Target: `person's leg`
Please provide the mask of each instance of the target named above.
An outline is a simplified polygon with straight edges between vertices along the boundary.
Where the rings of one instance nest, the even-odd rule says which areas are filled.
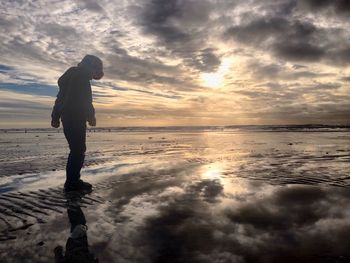
[[[66,138],[69,145],[70,151],[66,167],[66,181],[65,185],[74,185],[79,181],[80,177],[80,171],[83,166],[86,148],[86,125],[85,121],[63,121],[64,133]]]

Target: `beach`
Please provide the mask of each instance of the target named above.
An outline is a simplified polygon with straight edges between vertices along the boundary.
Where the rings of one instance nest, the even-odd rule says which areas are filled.
[[[185,128],[134,129],[95,129],[87,133],[87,148],[85,164],[81,174],[83,179],[93,184],[94,192],[74,199],[74,205],[79,206],[86,219],[88,248],[101,262],[326,262],[350,262],[350,245],[348,239],[350,232],[350,143],[350,128],[296,127],[271,127]],[[58,246],[65,248],[71,225],[67,212],[69,198],[63,192],[62,188],[65,178],[65,166],[69,150],[62,131],[45,130],[11,131],[1,132],[0,143],[0,262],[54,262],[54,249]]]

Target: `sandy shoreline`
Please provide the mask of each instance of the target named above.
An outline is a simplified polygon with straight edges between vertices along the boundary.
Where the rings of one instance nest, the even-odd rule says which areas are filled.
[[[245,134],[153,134],[141,133],[116,137],[106,134],[94,135],[88,138],[88,157],[92,163],[84,168],[83,178],[94,183],[94,191],[78,202],[86,218],[89,249],[103,262],[348,262],[350,248],[347,241],[350,229],[349,220],[349,156],[348,133],[308,135],[301,134],[277,135],[264,134],[259,137]],[[42,159],[38,166],[39,173],[24,169],[23,173],[1,174],[0,215],[0,262],[53,262],[54,256],[53,249],[59,245],[64,247],[71,231],[67,213],[67,198],[62,192],[62,181],[64,177],[64,156],[68,150],[59,136],[53,140],[43,137],[17,138],[11,146],[6,148],[8,160],[21,164],[34,158]],[[2,172],[10,167],[6,165],[6,152],[0,158]],[[58,156],[56,172],[51,170],[52,163],[48,162],[53,156]],[[37,138],[39,147],[33,147],[33,138]],[[48,151],[54,151],[52,156],[47,156]],[[15,153],[22,158],[14,158]]]

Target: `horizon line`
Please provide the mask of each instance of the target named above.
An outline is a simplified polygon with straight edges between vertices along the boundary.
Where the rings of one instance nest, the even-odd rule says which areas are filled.
[[[104,126],[94,127],[88,126],[87,129],[102,129],[125,128],[185,128],[185,127],[189,128],[193,127],[194,128],[217,127],[215,128],[236,127],[264,127],[268,126],[273,127],[350,127],[350,123],[348,124],[329,124],[315,123],[317,124],[310,123],[306,123],[304,124],[240,124],[218,125],[176,125],[154,126]],[[47,129],[56,129],[58,130],[63,128],[61,125],[59,128],[47,127],[38,127],[34,128],[20,127],[4,128],[0,128],[0,130],[24,130]]]

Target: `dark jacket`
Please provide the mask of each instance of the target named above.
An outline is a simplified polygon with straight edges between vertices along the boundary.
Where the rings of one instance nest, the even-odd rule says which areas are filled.
[[[91,78],[91,72],[87,69],[83,67],[71,67],[59,78],[58,82],[59,90],[51,116],[53,120],[57,121],[61,118],[63,120],[87,120],[91,119],[95,117],[95,111],[92,102],[92,94],[90,82]]]

